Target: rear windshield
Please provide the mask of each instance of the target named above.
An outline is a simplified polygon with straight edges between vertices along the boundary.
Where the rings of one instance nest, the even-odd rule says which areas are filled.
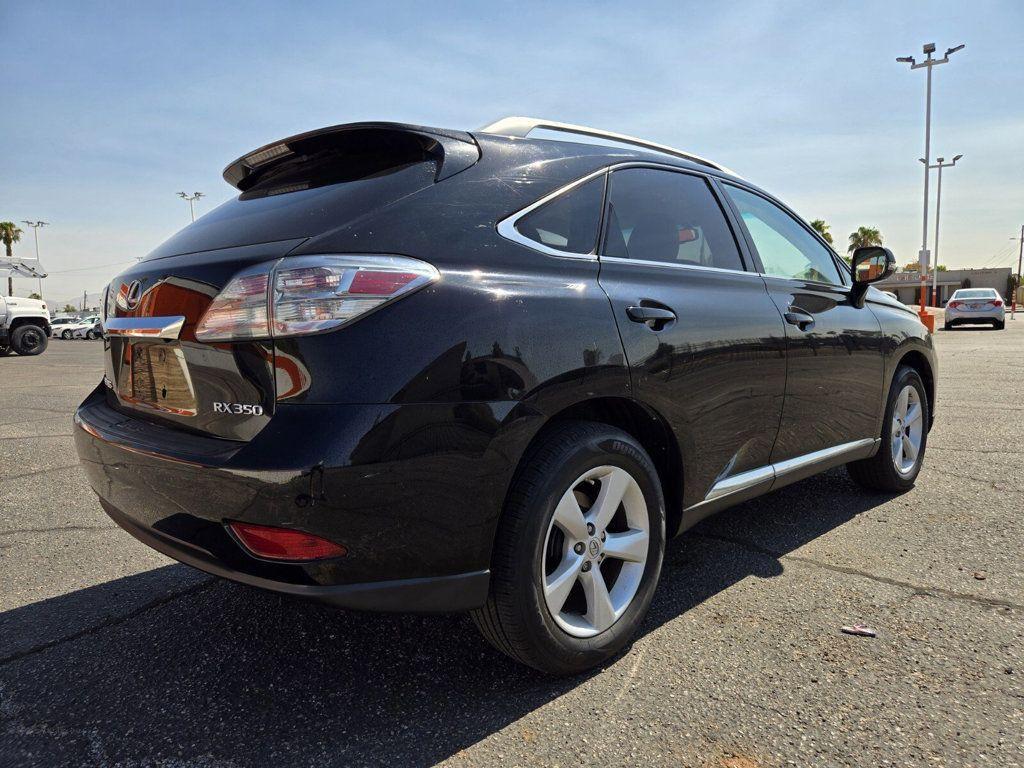
[[[954,298],[961,299],[995,298],[997,294],[994,289],[962,289],[955,292]]]

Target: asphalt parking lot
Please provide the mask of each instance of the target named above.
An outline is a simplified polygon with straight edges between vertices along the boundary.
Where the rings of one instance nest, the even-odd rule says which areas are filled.
[[[225,766],[276,765],[651,765],[750,768],[757,766],[1022,766],[1024,753],[1024,315],[1002,331],[960,330],[936,333],[940,356],[939,410],[923,472],[914,491],[895,498],[862,492],[839,469],[722,513],[669,545],[660,590],[641,634],[628,652],[596,674],[556,681],[517,666],[488,647],[465,616],[417,617],[346,613],[282,598],[207,577],[151,551],[120,530],[102,512],[78,467],[70,435],[71,410],[100,379],[101,343],[55,341],[41,358],[0,358],[0,765]],[[879,633],[873,640],[840,634],[840,625],[864,621]]]

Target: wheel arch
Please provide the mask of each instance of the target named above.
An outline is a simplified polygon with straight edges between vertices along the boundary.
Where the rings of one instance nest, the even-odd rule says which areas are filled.
[[[8,333],[12,334],[18,328],[27,325],[31,325],[39,327],[48,337],[50,333],[50,323],[41,317],[17,317],[12,320]]]
[[[530,448],[544,436],[550,427],[566,421],[587,421],[600,423],[620,429],[635,438],[648,454],[657,469],[666,505],[666,537],[670,538],[678,533],[682,520],[684,475],[679,444],[666,419],[654,409],[632,398],[617,396],[604,396],[579,401],[552,414],[534,434],[522,454],[506,493],[511,489],[524,457],[529,454]]]
[[[933,424],[935,411],[935,374],[933,365],[926,355],[917,349],[908,349],[896,360],[889,383],[890,387],[900,366],[905,365],[917,371],[925,386],[928,399],[929,432]]]

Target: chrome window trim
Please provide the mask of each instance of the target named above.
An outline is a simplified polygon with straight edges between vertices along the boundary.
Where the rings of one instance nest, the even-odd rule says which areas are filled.
[[[597,261],[606,261],[688,269],[707,270],[726,273],[752,275],[761,274],[752,270],[735,270],[731,269],[626,258],[600,256],[596,251],[600,244],[595,244],[593,251],[585,254],[555,249],[538,242],[520,233],[516,228],[517,221],[535,210],[591,180],[599,176],[630,168],[648,168],[692,175],[702,178],[711,183],[711,176],[698,170],[648,161],[628,161],[603,167],[561,187],[499,221],[496,226],[497,233],[506,239],[544,254],[557,257]],[[738,249],[742,257],[743,253],[737,242]],[[733,228],[726,216],[727,223]]]
[[[713,501],[754,488],[759,485],[777,480],[799,470],[804,469],[871,446],[879,440],[875,438],[865,438],[830,447],[747,471],[719,480],[711,487],[702,501],[688,508],[693,509]]]

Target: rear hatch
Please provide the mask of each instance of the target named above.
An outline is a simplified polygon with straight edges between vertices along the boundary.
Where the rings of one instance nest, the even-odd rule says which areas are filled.
[[[476,162],[480,154],[470,135],[396,124],[354,124],[315,131],[268,145],[230,164],[223,175],[243,192],[175,235],[111,283],[105,302],[106,347],[105,378],[108,402],[117,409],[196,433],[234,440],[250,440],[272,417],[278,400],[299,393],[309,380],[300,361],[276,352],[269,337],[203,344],[196,337],[196,328],[213,301],[241,270],[281,259],[306,240],[359,220]]]

